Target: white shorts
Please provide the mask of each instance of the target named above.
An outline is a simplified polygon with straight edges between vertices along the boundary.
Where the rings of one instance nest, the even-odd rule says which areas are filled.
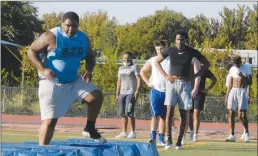
[[[228,104],[227,108],[233,110],[233,112],[234,110],[235,112],[238,107],[238,110],[247,110],[248,108],[248,100],[246,92],[246,89],[244,88],[232,88],[230,91],[229,95],[228,96]]]
[[[81,79],[81,76],[74,81],[70,83],[63,84],[59,83],[56,83],[50,80],[40,80],[39,83],[39,88],[38,92],[39,98],[40,107],[41,115],[41,120],[43,120],[55,118],[59,118],[64,116],[71,105],[72,104],[76,101],[78,102],[82,102],[83,98],[93,91],[99,89],[92,83],[87,83]]]

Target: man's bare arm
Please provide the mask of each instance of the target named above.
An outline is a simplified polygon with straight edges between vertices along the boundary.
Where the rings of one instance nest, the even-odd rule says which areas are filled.
[[[154,63],[157,68],[160,73],[161,73],[165,78],[167,74],[163,69],[160,63],[165,59],[162,55],[158,55],[155,59],[155,61],[154,62],[156,63]]]
[[[225,106],[227,106],[228,97],[229,93],[232,88],[233,77],[231,76],[230,76],[228,85],[227,90],[227,91],[225,99]]]
[[[96,59],[94,53],[93,53],[90,41],[89,41],[88,45],[89,45],[86,58],[86,72],[91,72],[92,73],[96,64]]]
[[[210,91],[215,85],[217,81],[217,78],[214,76],[211,77],[212,82],[208,88],[207,87],[207,91]]]
[[[195,78],[193,92],[193,98],[197,96],[198,91],[201,78],[201,76],[199,76]],[[201,68],[201,66],[199,60],[194,57],[192,61],[193,66],[194,70],[194,72],[195,74],[199,72]]]
[[[144,65],[141,70],[140,73],[141,76],[144,82],[149,86],[150,86],[149,79],[147,75],[147,74],[151,69],[151,60],[149,59]]]
[[[207,70],[209,68],[211,64],[210,63],[207,59],[207,58],[203,56],[199,61],[199,62],[203,64],[203,67],[199,70],[200,71],[193,75],[195,76],[192,78],[195,78],[203,74],[205,70]]]
[[[33,42],[28,50],[28,57],[29,59],[36,68],[41,72],[43,72],[44,67],[43,64],[39,58],[39,54],[47,50],[48,47],[51,42],[52,40],[53,42],[53,38],[55,38],[54,34],[52,32],[48,31],[48,32],[43,33],[38,39]]]

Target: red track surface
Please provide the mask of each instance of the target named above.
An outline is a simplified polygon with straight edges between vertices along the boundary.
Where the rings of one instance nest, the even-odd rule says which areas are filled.
[[[1,124],[5,123],[12,124],[10,123],[18,124],[16,123],[25,124],[41,124],[41,121],[40,116],[36,116],[16,115],[8,115],[2,114],[1,119]],[[96,126],[99,127],[110,127],[116,128],[114,127],[120,128],[120,119],[114,118],[111,119],[107,118],[98,118],[97,121]],[[200,128],[200,130],[217,130],[228,131],[230,126],[226,123],[208,123],[202,122]],[[71,117],[63,117],[58,120],[58,124],[67,125],[85,125],[87,118]],[[149,129],[150,125],[150,120],[136,120],[136,129]],[[257,124],[253,123],[252,122],[249,126],[250,131],[257,133]],[[240,123],[236,123],[236,130],[241,130],[241,132],[243,128]],[[177,125],[179,125],[179,122],[176,122]]]

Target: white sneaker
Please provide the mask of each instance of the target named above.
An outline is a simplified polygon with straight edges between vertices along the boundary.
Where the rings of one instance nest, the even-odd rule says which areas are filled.
[[[125,132],[121,132],[120,134],[115,137],[116,138],[126,138],[127,137],[127,133]]]
[[[129,139],[137,138],[136,137],[136,133],[134,132],[130,132],[128,136],[126,137]]]
[[[90,137],[90,136],[89,132],[84,131],[83,130],[82,135],[86,137]]]
[[[193,140],[194,132],[195,131],[190,131],[189,140]]]
[[[177,127],[172,127],[172,136],[175,137],[177,133]]]
[[[246,142],[250,142],[250,137],[249,133],[246,133],[245,136],[244,141]]]
[[[187,144],[186,143],[186,142],[184,138],[183,136],[181,143],[183,145]]]
[[[89,138],[93,140],[97,143],[106,143],[107,141],[104,137],[100,135],[100,132],[99,134],[96,130],[92,133],[92,137],[90,136],[90,132],[84,131],[83,130],[82,135],[86,137],[87,138]]]
[[[235,138],[231,133],[227,138],[226,136],[226,141],[229,142],[235,142],[236,139]]]
[[[176,146],[176,148],[174,149],[178,150],[182,150],[183,149],[182,146]]]
[[[193,136],[193,140],[194,142],[198,141],[198,134],[194,134]]]
[[[106,143],[107,141],[102,135],[101,138],[97,139],[95,139],[93,140],[97,143]]]
[[[240,139],[243,140],[245,139],[245,132],[241,135]]]

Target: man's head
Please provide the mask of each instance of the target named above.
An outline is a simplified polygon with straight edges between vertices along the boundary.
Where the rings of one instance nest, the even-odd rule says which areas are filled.
[[[175,34],[176,46],[178,49],[182,49],[186,44],[187,39],[188,41],[188,36],[187,32],[186,32],[182,30],[178,30],[180,31],[176,31]]]
[[[155,41],[154,44],[157,55],[161,54],[161,53],[165,47],[166,45],[164,41]]]
[[[239,68],[242,64],[241,57],[242,56],[236,56],[233,61],[234,65],[235,66]]]
[[[74,12],[67,12],[63,15],[62,20],[62,29],[65,34],[69,37],[73,37],[76,33],[78,31],[79,21],[79,16]]]
[[[132,62],[132,53],[130,52],[126,52],[123,56],[123,64],[126,65],[130,65]]]

